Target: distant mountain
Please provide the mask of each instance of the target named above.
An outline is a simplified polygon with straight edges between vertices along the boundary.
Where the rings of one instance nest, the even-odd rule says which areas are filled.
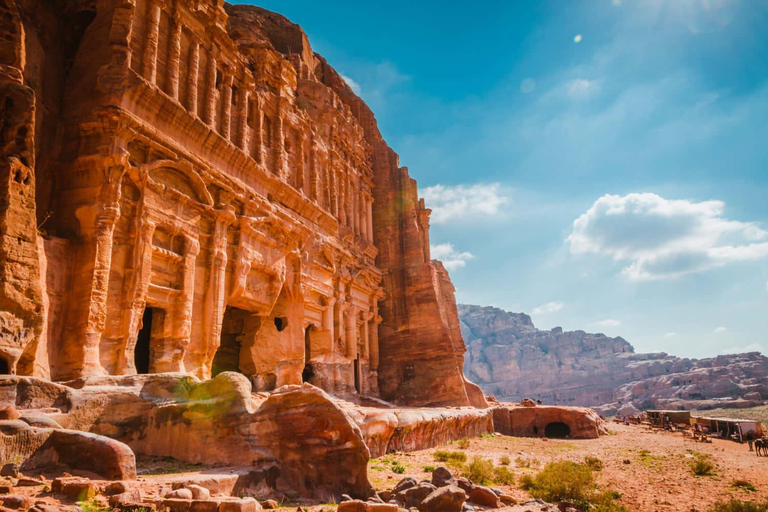
[[[497,308],[458,304],[462,334],[468,351],[464,368],[465,374],[488,394],[507,401],[515,401],[529,397],[551,404],[591,406],[608,415],[617,413],[626,414],[649,408],[684,408],[707,409],[717,407],[745,407],[761,405],[768,400],[768,358],[756,352],[701,359],[680,358],[663,353],[637,354],[630,343],[622,338],[576,331],[565,332],[559,327],[549,330],[538,330],[527,314],[507,312]]]

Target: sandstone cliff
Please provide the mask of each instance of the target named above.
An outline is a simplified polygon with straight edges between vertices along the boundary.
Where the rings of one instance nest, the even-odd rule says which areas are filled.
[[[461,328],[468,350],[465,366],[466,376],[478,383],[487,394],[494,395],[501,400],[519,400],[525,397],[540,399],[545,403],[594,407],[605,414],[628,413],[641,409],[656,408],[693,408],[702,409],[720,406],[748,406],[762,404],[768,397],[768,358],[758,353],[726,355],[701,360],[675,357],[664,353],[636,354],[631,344],[622,338],[576,331],[566,332],[559,327],[547,331],[537,329],[527,314],[507,312],[497,308],[468,305],[458,305]]]

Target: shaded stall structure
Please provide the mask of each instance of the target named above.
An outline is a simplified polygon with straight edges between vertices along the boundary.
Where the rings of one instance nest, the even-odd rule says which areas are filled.
[[[707,433],[725,439],[732,439],[741,442],[745,441],[747,435],[751,432],[754,437],[760,437],[763,433],[762,425],[760,421],[741,419],[712,417],[691,417],[690,422],[694,430]]]
[[[688,427],[691,423],[691,415],[690,411],[684,410],[647,410],[645,413],[648,420],[652,425],[663,426],[669,422],[676,426],[683,426]]]

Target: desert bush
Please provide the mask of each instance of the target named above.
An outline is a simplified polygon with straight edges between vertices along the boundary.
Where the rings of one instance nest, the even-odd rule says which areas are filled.
[[[392,472],[396,473],[397,474],[402,474],[405,472],[405,468],[401,465],[397,464],[398,465],[393,465],[391,468]]]
[[[598,491],[593,469],[589,465],[565,461],[548,463],[536,476],[524,475],[520,478],[521,488],[528,491],[533,498],[540,499],[550,502],[564,501],[574,503],[595,512],[623,512],[627,510],[614,500],[621,498],[615,491],[609,490]]]
[[[434,460],[438,462],[444,462],[450,465],[456,466],[460,466],[467,461],[467,456],[464,452],[456,451],[436,450],[433,456]]]
[[[461,449],[468,449],[470,446],[470,441],[467,437],[460,439],[457,443],[458,448]]]
[[[517,467],[524,468],[532,468],[537,469],[539,466],[539,461],[536,459],[525,459],[521,457],[517,457],[515,460]]]
[[[493,481],[494,475],[494,466],[492,461],[475,455],[470,463],[466,465],[463,472],[465,477],[473,482],[481,485],[485,485]]]
[[[750,482],[742,479],[737,479],[739,480],[735,480],[731,483],[731,487],[738,489],[741,489],[749,491],[753,491],[753,492],[757,490],[756,486]]]
[[[423,471],[427,473],[430,473],[434,471],[435,470],[435,466],[429,465],[427,465],[423,467]]]
[[[496,466],[493,471],[494,476],[493,479],[494,483],[499,484],[506,485],[510,485],[514,482],[514,477],[511,471],[505,466]]]
[[[699,457],[690,464],[691,469],[692,473],[696,476],[710,476],[714,475],[715,471],[715,465],[707,459]]]
[[[584,463],[588,466],[595,471],[601,471],[603,468],[603,462],[599,458],[588,456],[584,457]]]
[[[735,499],[731,499],[729,502],[717,502],[712,507],[707,510],[707,512],[768,512],[768,502],[759,503],[747,502]]]
[[[510,464],[511,462],[509,457],[505,455],[500,458],[500,464],[506,466]]]

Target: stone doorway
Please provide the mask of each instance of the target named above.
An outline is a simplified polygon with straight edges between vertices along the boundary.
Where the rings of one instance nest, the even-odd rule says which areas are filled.
[[[145,374],[152,373],[153,367],[153,359],[154,346],[162,335],[165,312],[161,308],[146,307],[143,313],[141,327],[137,335],[136,344],[134,351],[134,363],[137,374]]]
[[[0,375],[9,375],[10,373],[10,368],[7,360],[1,354],[0,357]]]
[[[353,361],[354,377],[354,385],[357,392],[359,395],[361,392],[361,379],[360,364],[360,360],[359,356]]]
[[[249,312],[235,307],[227,306],[223,317],[220,344],[214,356],[211,375],[214,377],[219,374],[226,371],[231,371],[241,373],[245,373],[241,363],[241,356],[243,349],[243,341],[248,337],[253,338],[254,332],[248,332],[249,329],[253,330],[252,322],[247,322],[251,315]]]
[[[305,330],[304,340],[305,342],[305,365],[302,372],[302,382],[310,382],[314,376],[314,370],[310,362],[311,354],[311,338],[310,331],[315,328],[313,325],[309,325]]]
[[[545,428],[545,437],[552,438],[566,438],[570,436],[570,427],[566,423],[560,422],[552,422],[547,424]]]

